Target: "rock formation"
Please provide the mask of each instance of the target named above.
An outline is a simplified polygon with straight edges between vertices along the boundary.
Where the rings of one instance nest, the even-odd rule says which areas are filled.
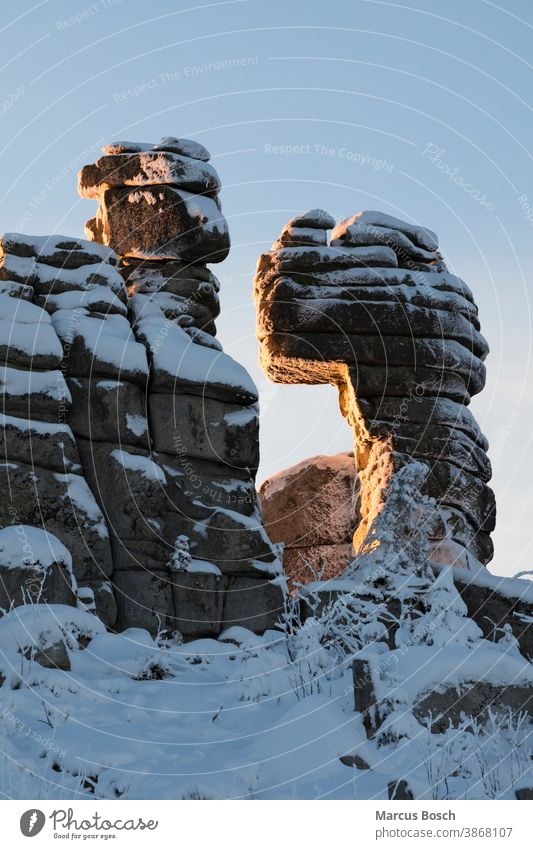
[[[229,250],[228,230],[218,196],[220,182],[204,146],[188,140],[166,138],[158,145],[118,143],[104,147],[104,156],[79,172],[79,190],[82,196],[98,200],[97,216],[87,223],[86,233],[119,253],[128,294],[128,311],[133,337],[147,355],[146,413],[152,454],[136,448],[134,460],[126,458],[120,502],[130,499],[137,510],[120,510],[115,522],[116,502],[108,447],[95,462],[94,486],[100,488],[102,507],[116,528],[114,553],[122,621],[131,623],[139,613],[139,600],[156,590],[158,607],[176,615],[175,628],[188,635],[218,633],[224,624],[243,624],[260,631],[272,624],[281,605],[280,561],[263,528],[254,483],[258,460],[258,393],[246,370],[225,353],[215,337],[219,282],[206,263],[224,260]],[[183,556],[173,557],[175,547]]]
[[[80,194],[99,201],[97,216],[86,227],[92,242],[59,236],[35,237],[7,234],[1,240],[0,305],[2,311],[3,391],[4,483],[0,504],[0,557],[4,608],[26,601],[27,569],[51,575],[37,585],[39,600],[92,604],[107,625],[121,629],[133,626],[192,636],[216,635],[227,625],[239,624],[261,632],[274,624],[283,602],[283,578],[277,552],[264,531],[254,483],[258,460],[257,391],[247,371],[226,354],[215,337],[219,284],[206,262],[221,261],[229,251],[228,229],[218,200],[219,181],[205,148],[195,142],[171,138],[155,146],[117,143],[104,148],[104,156],[79,172]],[[29,538],[39,550],[17,551],[17,527],[19,536]]]
[[[479,330],[478,312],[468,284],[446,270],[434,232],[377,212],[362,212],[335,226],[333,218],[322,210],[313,210],[290,220],[271,250],[260,257],[254,281],[262,366],[273,381],[285,383],[329,383],[338,386],[341,411],[354,430],[355,460],[360,486],[360,520],[354,539],[355,551],[360,551],[372,521],[382,508],[383,496],[394,473],[413,460],[423,460],[430,468],[423,490],[437,502],[427,536],[447,561],[467,565],[469,555],[486,564],[492,557],[491,533],[495,519],[494,497],[487,484],[491,474],[486,441],[468,407],[472,395],[484,388],[487,345]],[[328,230],[334,228],[328,244]]]
[[[294,585],[329,579],[342,574],[352,561],[354,554],[352,540],[358,521],[357,509],[358,485],[353,454],[344,453],[332,456],[317,456],[304,461],[275,475],[264,482],[259,490],[265,527],[270,538],[275,542],[283,542],[283,565],[286,576]]]
[[[117,378],[125,339],[131,335],[125,314],[125,289],[113,251],[99,245],[63,236],[35,237],[8,232],[0,239],[0,308],[2,312],[2,454],[0,497],[0,567],[3,594],[2,607],[38,600],[56,602],[74,601],[75,585],[91,588],[101,616],[110,625],[117,616],[109,579],[114,569],[108,528],[90,486],[82,462],[84,439],[89,436],[87,423],[89,390],[80,402],[78,386],[84,381],[97,385],[102,379]],[[72,415],[74,393],[76,413]],[[143,374],[146,381],[146,359]]]

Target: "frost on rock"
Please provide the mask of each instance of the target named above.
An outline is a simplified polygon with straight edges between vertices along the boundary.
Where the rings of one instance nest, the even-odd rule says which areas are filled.
[[[533,680],[531,665],[523,656],[509,626],[497,643],[487,642],[480,627],[473,620],[454,582],[454,571],[450,566],[434,571],[427,531],[434,519],[434,500],[422,495],[421,490],[428,469],[422,463],[411,463],[396,473],[384,494],[383,503],[356,557],[342,579],[309,587],[306,596],[308,606],[322,630],[320,643],[335,652],[342,665],[350,655],[354,660],[355,707],[363,714],[367,732],[379,746],[393,745],[402,738],[417,739],[426,719],[433,729],[456,721],[461,710],[475,712],[481,722],[487,721],[486,703],[492,698],[501,702],[502,710],[527,711],[527,700]]]

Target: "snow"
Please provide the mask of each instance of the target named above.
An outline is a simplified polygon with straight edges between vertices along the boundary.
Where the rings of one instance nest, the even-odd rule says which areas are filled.
[[[192,558],[185,571],[189,573],[211,574],[217,576],[223,575],[218,566],[208,561]]]
[[[403,699],[413,704],[426,693],[436,689],[442,691],[449,688],[456,688],[466,682],[482,681],[497,686],[511,685],[516,686],[533,686],[533,665],[525,660],[521,655],[502,651],[498,644],[481,640],[476,644],[470,647],[455,644],[447,644],[445,649],[438,652],[438,663],[435,662],[435,651],[431,646],[411,645],[407,651],[399,649],[391,653],[390,664],[381,676],[377,675],[374,680],[377,698],[387,698],[394,697],[395,691],[401,689]],[[373,661],[375,666],[379,666],[379,659],[374,656]]]
[[[96,382],[96,387],[105,391],[112,391],[117,389],[124,385],[123,381],[111,380],[100,380]]]
[[[289,223],[283,229],[280,236],[280,240],[284,237],[289,237],[296,240],[308,241],[313,244],[322,244],[322,237],[322,231],[312,227],[299,226],[295,226]],[[325,240],[323,244],[327,244]]]
[[[522,577],[502,577],[489,572],[488,569],[480,564],[478,568],[468,572],[461,570],[457,572],[458,577],[463,581],[488,588],[511,600],[520,599],[525,602],[533,605],[533,585],[530,580],[523,580],[527,577],[527,573]]]
[[[0,619],[0,654],[7,654],[8,664],[12,653],[18,653],[28,647],[36,645],[49,646],[60,640],[64,640],[69,648],[73,649],[78,646],[78,640],[83,637],[93,639],[105,632],[105,627],[97,617],[76,608],[64,605],[40,604],[38,605],[25,605],[17,607]]]
[[[0,392],[9,395],[43,395],[51,399],[71,403],[71,395],[62,372],[58,370],[48,371],[24,371],[9,367],[1,367],[0,372]]]
[[[396,254],[391,248],[386,246],[356,247],[346,247],[338,248],[330,246],[326,247],[318,246],[302,246],[300,247],[285,247],[276,251],[274,255],[275,262],[281,270],[292,270],[313,268],[319,265],[337,265],[344,268],[365,267],[370,264],[380,267],[398,267],[398,262]]]
[[[193,326],[184,328],[185,331],[192,340],[196,344],[211,348],[217,351],[222,351],[223,349],[222,344],[214,337],[208,333]]]
[[[141,203],[144,201],[149,205],[153,206],[157,204],[157,199],[152,191],[148,190],[146,191],[140,190],[129,192],[127,200],[131,204],[136,204]]]
[[[404,233],[408,236],[421,247],[429,251],[435,251],[438,247],[438,237],[433,231],[427,228],[411,224],[395,217],[378,211],[362,211],[350,218],[340,222],[332,233],[332,239],[337,238],[336,232],[352,224],[359,225],[373,226],[394,229]]]
[[[146,417],[139,414],[132,414],[126,413],[126,418],[127,428],[136,436],[141,436],[148,431],[148,423]]]
[[[106,263],[100,263],[84,265],[74,269],[60,268],[38,262],[32,258],[15,256],[10,254],[5,254],[0,260],[3,273],[8,275],[18,282],[28,283],[35,285],[37,289],[53,288],[57,291],[86,290],[102,285],[102,278],[111,290],[117,293],[124,290],[124,282],[120,273],[117,268]]]
[[[189,157],[204,161],[208,161],[210,157],[209,151],[200,143],[190,139],[185,139],[173,137],[163,137],[158,144],[154,146],[154,150],[164,150],[175,151]]]
[[[258,413],[256,406],[252,404],[252,406],[240,409],[224,414],[224,423],[233,427],[245,427],[257,419]]]
[[[58,234],[41,236],[29,235],[14,232],[12,233],[4,233],[0,238],[0,253],[10,253],[11,249],[15,254],[20,249],[16,246],[26,246],[37,258],[41,255],[48,256],[56,252],[67,254],[73,251],[77,252],[84,251],[90,256],[99,258],[101,261],[116,264],[117,257],[114,251],[110,248],[95,242]]]
[[[448,272],[442,272],[410,271],[406,269],[381,267],[381,268],[362,267],[358,268],[339,269],[331,271],[320,271],[320,287],[330,286],[348,287],[352,285],[395,287],[399,285],[409,287],[451,292],[463,297],[473,305],[474,301],[473,295],[468,285],[460,278]]]
[[[531,740],[529,720],[495,706],[483,717],[464,717],[457,726],[435,733],[416,712],[417,700],[429,692],[480,682],[533,686],[533,666],[520,655],[509,629],[497,643],[486,642],[468,617],[447,568],[435,576],[427,560],[428,544],[424,523],[435,508],[434,501],[419,493],[428,468],[415,462],[396,475],[382,510],[373,524],[366,549],[343,578],[318,586],[341,590],[338,600],[300,621],[300,599],[288,599],[278,627],[259,636],[242,627],[227,628],[218,639],[203,638],[183,643],[176,634],[161,633],[156,639],[134,627],[120,634],[107,633],[97,618],[83,609],[42,605],[17,608],[0,620],[0,742],[5,764],[0,772],[0,792],[12,798],[77,799],[387,799],[387,783],[404,776],[418,799],[513,799],[515,787],[530,786]],[[351,673],[354,657],[369,661],[380,706],[376,716],[383,723],[368,738],[361,713],[353,709],[357,690]],[[28,646],[54,644],[61,638],[67,646],[71,670],[46,669],[20,654]],[[208,570],[210,564],[187,559],[187,539],[178,537],[179,563]],[[347,767],[339,759],[346,754],[361,756],[371,768]],[[396,649],[383,640],[387,625],[395,625]],[[388,611],[386,600],[401,603]],[[256,528],[257,517],[243,521]]]
[[[87,310],[60,310],[52,315],[53,326],[64,343],[71,343],[76,336],[82,337],[85,346],[98,362],[110,365],[117,369],[147,375],[148,368],[144,346],[136,341],[127,318],[114,314],[98,317],[89,314]]]
[[[93,288],[86,290],[64,292],[57,294],[48,295],[46,299],[46,305],[51,311],[64,310],[72,310],[80,308],[86,309],[90,311],[91,307],[96,305],[105,307],[99,311],[111,311],[120,313],[126,315],[127,311],[127,307],[114,292],[105,286],[95,285]]]
[[[405,259],[409,258],[424,262],[432,262],[438,260],[438,255],[436,251],[428,251],[419,247],[404,233],[399,230],[374,225],[352,224],[343,227],[339,226],[334,232],[331,245],[336,247],[355,246],[387,245],[397,252],[402,260],[397,264],[405,266]]]
[[[63,500],[69,500],[83,516],[90,520],[91,526],[98,534],[102,538],[106,539],[110,536],[102,513],[86,481],[82,476],[74,474],[63,474],[55,473],[54,476],[58,482],[66,484],[67,489],[66,493],[62,496]]]
[[[0,529],[0,569],[20,569],[39,570],[44,572],[57,563],[62,564],[71,574],[72,566],[72,559],[69,551],[54,535],[36,527],[19,524]]]
[[[180,312],[186,315],[187,309],[187,305],[184,298],[180,297],[168,292],[156,292],[150,295],[140,294],[136,294],[129,298],[128,305],[135,320],[137,322],[143,319],[156,318],[161,321],[165,321],[165,312]]]
[[[48,324],[25,324],[0,320],[0,346],[4,346],[8,349],[7,356],[8,360],[12,358],[16,351],[20,351],[29,357],[46,356],[55,358],[58,362],[52,365],[58,365],[63,356],[63,348],[53,327]],[[9,351],[12,347],[13,351],[11,355]]]
[[[209,385],[214,384],[240,388],[257,400],[257,388],[247,371],[227,354],[194,343],[185,331],[175,323],[145,318],[138,322],[138,333],[146,339],[155,370],[163,372],[178,382],[185,381],[205,386],[205,393],[209,397]]]
[[[62,436],[74,444],[74,435],[69,425],[60,423],[45,422],[34,419],[30,420],[23,418],[0,414],[0,428],[14,427],[22,431],[33,432],[40,435],[53,436]]]
[[[210,157],[209,153],[203,145],[190,139],[184,139],[172,137],[163,137],[158,145],[147,143],[120,141],[107,144],[102,148],[104,154],[110,155],[123,153],[153,151],[161,150],[179,153],[181,155],[204,161],[208,161]]]
[[[16,322],[20,324],[50,324],[51,320],[47,312],[40,307],[28,301],[17,298],[13,298],[6,295],[0,295],[0,321]]]
[[[286,228],[293,227],[303,228],[306,227],[320,228],[328,230],[335,226],[335,219],[328,213],[321,208],[316,208],[295,216],[287,223]]]
[[[195,194],[180,189],[176,190],[184,202],[188,214],[192,219],[196,219],[196,227],[201,227],[207,233],[226,234],[228,227],[227,222],[214,200],[208,196]]]
[[[163,484],[167,483],[163,469],[148,457],[142,455],[134,454],[118,449],[113,449],[110,455],[114,459],[124,468],[129,471],[140,472],[147,480],[158,481]]]
[[[154,641],[145,630],[130,629],[121,634],[107,634],[97,619],[84,611],[59,606],[43,607],[43,613],[19,607],[0,622],[1,668],[6,681],[1,690],[0,732],[7,765],[0,776],[0,790],[15,798],[70,798],[181,799],[185,798],[244,799],[386,799],[389,780],[408,774],[410,784],[431,797],[436,781],[427,777],[428,764],[437,764],[442,743],[467,744],[471,737],[457,733],[432,736],[407,713],[396,712],[396,718],[414,737],[381,746],[367,739],[359,713],[354,712],[350,657],[341,662],[321,647],[314,619],[298,629],[293,637],[279,630],[259,636],[239,626],[228,629],[217,639],[200,639],[182,645],[171,640]],[[21,661],[19,649],[35,643],[41,633],[48,644],[64,639],[68,644],[71,671],[66,673]],[[369,771],[345,767],[338,758],[348,753],[361,755],[373,768]],[[488,798],[477,774],[472,774],[467,791],[471,798]],[[418,655],[424,667],[435,666],[435,653],[430,648]],[[43,708],[52,726],[48,733],[54,745],[42,741]],[[80,651],[77,640],[88,632],[93,635],[88,647]],[[503,782],[502,796],[512,798],[512,781]],[[21,735],[13,717],[25,724]],[[523,784],[524,778],[518,771],[515,783]],[[18,769],[16,764],[27,764],[30,769]]]
[[[31,300],[34,293],[33,287],[31,286],[14,281],[6,280],[0,280],[0,295],[16,298],[27,299]]]

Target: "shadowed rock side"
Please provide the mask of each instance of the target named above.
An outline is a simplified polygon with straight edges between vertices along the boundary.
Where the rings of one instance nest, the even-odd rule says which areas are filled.
[[[148,373],[143,349],[138,345],[137,357],[130,355],[125,289],[114,252],[99,245],[64,236],[37,237],[8,233],[0,237],[0,303],[2,334],[2,427],[0,434],[2,453],[0,496],[0,606],[6,611],[13,605],[39,601],[75,603],[77,590],[90,605],[96,602],[102,619],[111,626],[116,620],[116,606],[110,582],[113,566],[109,530],[85,472],[85,444],[90,435],[87,420],[87,402],[100,383],[114,383],[120,369],[120,356],[126,353],[129,363],[127,374],[141,386]]]
[[[165,139],[160,146],[119,144],[107,146],[101,159],[80,171],[80,193],[100,202],[96,222],[87,229],[107,245],[67,237],[6,234],[0,239],[0,345],[2,353],[2,485],[0,493],[0,608],[35,600],[78,603],[95,609],[109,627],[146,627],[153,633],[178,631],[186,637],[217,635],[224,627],[239,624],[260,632],[274,625],[283,602],[283,580],[277,552],[264,531],[254,483],[259,458],[257,391],[247,371],[226,354],[215,338],[219,283],[205,262],[222,260],[230,247],[227,226],[217,196],[219,181],[204,147],[188,140]]]
[[[266,535],[255,490],[255,476],[259,460],[257,390],[246,370],[226,354],[215,338],[219,282],[206,263],[223,261],[229,250],[228,230],[218,197],[220,182],[205,147],[189,140],[166,138],[157,145],[118,142],[104,147],[104,157],[82,169],[78,177],[81,196],[98,200],[97,217],[87,223],[87,234],[118,252],[127,289],[128,319],[132,336],[147,357],[148,377],[144,401],[150,455],[139,446],[118,459],[109,444],[95,460],[93,486],[100,489],[103,509],[111,518],[120,624],[155,627],[143,605],[151,595],[162,616],[188,637],[219,633],[223,627],[239,623],[259,632],[274,624],[282,604],[281,566],[275,549]],[[112,457],[126,468],[118,503]],[[131,510],[119,507],[129,500]]]
[[[338,224],[323,210],[313,210],[290,220],[271,250],[260,257],[254,283],[262,366],[270,378],[279,383],[329,383],[338,386],[341,411],[354,431],[355,457],[360,489],[360,521],[353,540],[356,553],[361,549],[370,524],[382,508],[383,494],[394,473],[414,458],[426,462],[430,470],[423,491],[437,500],[429,535],[435,549],[434,557],[467,566],[469,554],[486,564],[492,557],[491,533],[495,522],[495,499],[487,484],[491,474],[486,441],[468,407],[472,395],[484,388],[487,345],[480,331],[477,308],[468,284],[446,270],[434,232],[377,212],[362,212]]]

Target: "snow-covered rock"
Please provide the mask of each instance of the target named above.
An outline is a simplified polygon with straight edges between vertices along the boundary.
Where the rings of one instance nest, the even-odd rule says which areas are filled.
[[[486,442],[467,407],[473,395],[483,390],[488,344],[481,334],[477,310],[469,287],[446,270],[434,232],[382,213],[366,211],[337,224],[327,245],[286,246],[295,230],[306,227],[306,215],[290,221],[273,249],[259,257],[254,283],[261,362],[270,379],[280,383],[329,383],[338,387],[341,411],[353,428],[360,489],[360,521],[355,538],[356,551],[361,547],[390,478],[410,460],[426,461],[430,469],[423,490],[438,500],[432,540],[457,543],[476,560],[487,563],[493,554],[490,534],[495,524],[495,499],[487,484],[491,475]],[[316,226],[325,219],[311,210],[308,221]]]

